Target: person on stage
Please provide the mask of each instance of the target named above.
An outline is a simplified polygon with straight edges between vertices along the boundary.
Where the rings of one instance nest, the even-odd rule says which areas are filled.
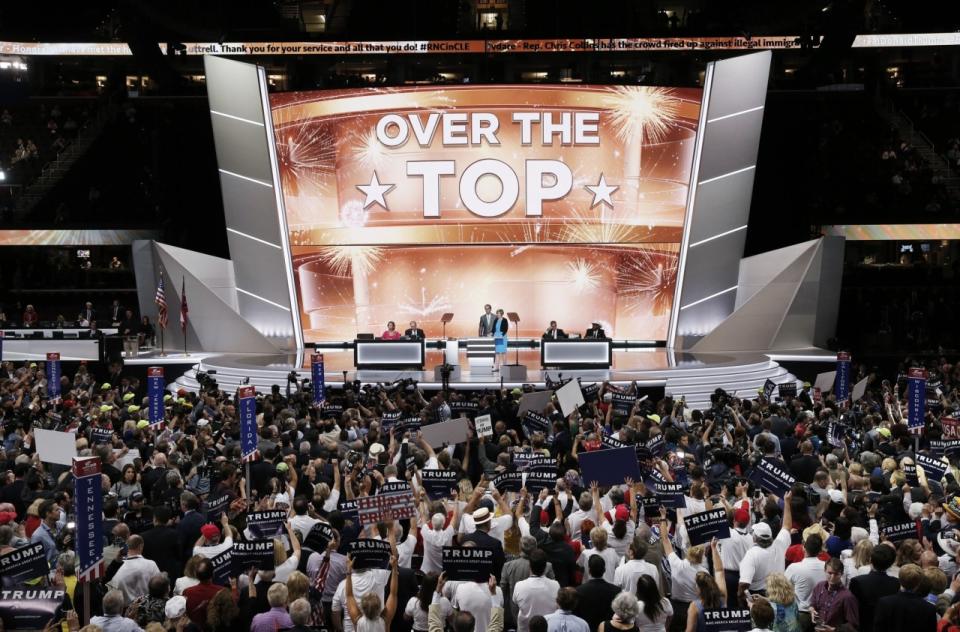
[[[424,331],[418,327],[416,321],[410,321],[408,329],[404,333],[404,337],[414,340],[421,340],[425,338]]]
[[[607,337],[605,332],[601,325],[597,322],[593,322],[590,329],[587,330],[585,334],[585,338],[590,339],[606,339]]]
[[[496,358],[494,370],[498,372],[505,358],[507,350],[507,334],[509,323],[505,317],[502,309],[496,310],[496,316],[493,327],[493,335],[495,339],[495,346]]]
[[[561,329],[558,328],[556,321],[550,321],[550,325],[547,330],[545,330],[542,336],[543,339],[550,339],[555,340],[568,338],[567,334]]]
[[[387,330],[382,333],[381,338],[383,340],[399,340],[401,336],[400,332],[396,328],[394,321],[389,321],[387,324]]]
[[[491,337],[494,333],[494,323],[496,319],[495,315],[493,314],[491,305],[487,304],[484,307],[484,314],[480,317],[480,321],[478,331],[478,337]]]

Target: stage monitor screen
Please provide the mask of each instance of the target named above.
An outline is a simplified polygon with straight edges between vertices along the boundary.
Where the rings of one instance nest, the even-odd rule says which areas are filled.
[[[441,335],[441,314],[454,312],[445,334],[456,337],[475,336],[484,304],[520,315],[519,336],[539,336],[552,319],[568,333],[582,333],[596,320],[616,339],[666,340],[675,287],[701,95],[698,89],[627,86],[507,85],[461,85],[281,93],[270,96],[276,147],[305,342],[351,340],[361,331],[381,332],[392,319],[401,333],[414,319],[430,338]]]

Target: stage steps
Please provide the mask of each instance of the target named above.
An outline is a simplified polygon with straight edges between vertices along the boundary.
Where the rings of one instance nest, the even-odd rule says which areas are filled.
[[[704,409],[710,407],[710,396],[718,387],[739,398],[754,398],[768,379],[778,384],[797,380],[795,376],[772,360],[755,361],[755,354],[750,360],[739,364],[728,364],[711,367],[673,367],[650,370],[620,371],[549,371],[551,379],[556,380],[561,372],[564,379],[579,376],[584,384],[608,380],[617,386],[626,386],[635,381],[641,386],[661,386],[676,399],[684,396],[689,407]],[[191,391],[198,391],[197,371],[204,371],[217,381],[220,388],[232,392],[247,379],[261,392],[268,392],[273,384],[279,384],[285,391],[286,375],[291,367],[256,367],[231,364],[225,356],[214,356],[203,360],[172,382],[170,389],[184,388]],[[403,378],[417,379],[425,390],[437,390],[441,386],[433,378],[432,372],[403,371],[399,372],[362,373],[366,381],[390,381]],[[501,383],[499,375],[486,373],[482,375],[465,374],[460,381],[451,382],[451,388],[499,388]],[[342,387],[344,374],[340,371],[327,372],[327,388],[338,389]],[[530,371],[526,382],[543,386],[545,371]],[[297,372],[301,380],[309,377],[309,369],[301,369]],[[349,371],[347,381],[356,380],[356,371]],[[504,386],[510,388],[521,385],[504,381]]]

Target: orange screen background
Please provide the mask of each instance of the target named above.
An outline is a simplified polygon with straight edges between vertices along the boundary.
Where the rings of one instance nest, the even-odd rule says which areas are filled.
[[[452,311],[456,316],[446,329],[447,336],[474,336],[484,302],[520,315],[520,336],[538,336],[552,320],[569,333],[583,332],[593,320],[602,323],[610,336],[620,339],[665,339],[672,306],[701,90],[613,86],[449,86],[440,88],[381,88],[271,95],[277,150],[305,340],[311,342],[353,339],[358,332],[381,333],[391,319],[401,331],[414,319],[430,338],[441,335],[440,315]],[[388,114],[418,114],[423,121],[430,112],[493,112],[499,120],[498,146],[443,147],[439,129],[431,144],[422,148],[412,136],[402,147],[389,148],[376,141],[376,121]],[[460,176],[471,163],[489,157],[508,164],[520,181],[519,199],[512,209],[497,218],[479,217],[463,207],[458,186]],[[532,146],[520,145],[520,126],[511,120],[513,112],[545,112],[599,112],[599,145],[543,145],[535,124]],[[571,192],[557,201],[544,201],[542,217],[525,216],[524,167],[528,159],[561,160],[572,170]],[[407,161],[454,160],[457,174],[440,179],[440,218],[423,217],[423,178],[406,176]],[[364,209],[365,195],[356,185],[368,185],[374,172],[379,182],[394,185],[385,195],[388,211],[375,202]],[[612,187],[612,208],[602,202],[591,208],[595,195],[585,187],[598,185],[601,174]],[[498,197],[502,186],[493,177],[479,179],[476,192],[484,201]]]

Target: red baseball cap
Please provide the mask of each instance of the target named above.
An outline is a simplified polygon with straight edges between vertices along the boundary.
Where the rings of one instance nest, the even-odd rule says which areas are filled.
[[[207,539],[211,539],[219,534],[219,530],[216,525],[211,523],[207,523],[202,526],[200,530],[202,535]]]
[[[621,504],[616,507],[615,512],[615,520],[620,521],[626,521],[629,517],[629,510],[625,505]]]

